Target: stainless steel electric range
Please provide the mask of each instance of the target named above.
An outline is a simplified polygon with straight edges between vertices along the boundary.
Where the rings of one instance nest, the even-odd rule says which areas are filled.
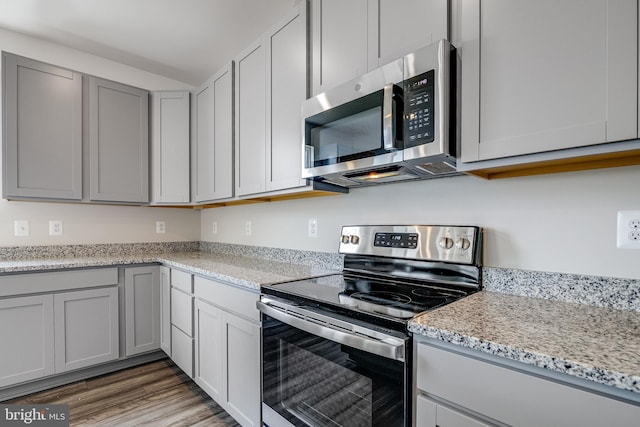
[[[481,289],[481,267],[482,233],[480,228],[472,226],[385,225],[381,226],[344,226],[340,237],[339,252],[345,255],[343,273],[318,278],[264,286],[258,307],[262,313],[263,327],[262,361],[263,423],[268,426],[409,426],[411,421],[411,405],[412,339],[407,330],[407,322],[416,315],[450,303]]]

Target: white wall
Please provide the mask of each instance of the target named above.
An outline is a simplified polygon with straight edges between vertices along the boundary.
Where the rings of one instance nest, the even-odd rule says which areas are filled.
[[[450,224],[479,225],[485,229],[484,264],[488,266],[640,279],[640,250],[616,249],[616,216],[618,210],[640,209],[640,166],[488,181],[468,176],[356,189],[347,195],[208,209],[202,212],[202,240],[331,252],[337,251],[340,226],[350,224]],[[307,222],[309,218],[318,218],[318,238],[307,238]],[[252,236],[245,236],[245,223],[252,220]],[[218,234],[212,234],[212,221],[217,221]]]
[[[199,212],[186,209],[105,206],[50,203],[20,202],[0,200],[0,246],[18,246],[52,244],[119,243],[176,241],[188,241],[199,240]],[[189,85],[117,63],[89,54],[15,33],[0,28],[0,49],[9,52],[135,86],[151,90],[171,90],[192,89]],[[14,237],[13,222],[17,219],[26,219],[30,221],[30,237]],[[63,220],[63,236],[52,237],[48,235],[48,220]],[[167,225],[167,233],[163,235],[155,233],[155,220],[165,220]]]

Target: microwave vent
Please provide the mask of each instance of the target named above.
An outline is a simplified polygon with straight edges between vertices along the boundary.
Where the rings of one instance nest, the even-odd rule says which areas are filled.
[[[446,162],[429,162],[431,163],[426,163],[414,166],[422,171],[423,171],[433,175],[439,175],[455,173],[457,170],[455,166],[450,164]]]

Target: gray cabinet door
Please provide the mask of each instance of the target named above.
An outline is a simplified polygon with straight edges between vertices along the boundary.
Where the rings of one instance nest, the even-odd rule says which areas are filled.
[[[223,352],[222,366],[223,370],[223,399],[221,403],[225,410],[244,426],[260,426],[261,384],[260,374],[261,370],[260,346],[261,342],[261,326],[227,312],[223,312],[222,348]]]
[[[196,299],[195,303],[194,320],[195,335],[194,380],[208,395],[219,403],[221,398],[223,342],[222,337],[222,312],[219,308]]]
[[[89,115],[90,201],[101,201],[135,203],[149,203],[149,181],[148,176],[149,160],[148,117],[148,91],[97,78],[89,77]]]
[[[235,94],[236,98],[235,113],[235,175],[236,195],[240,196],[265,192],[265,184],[266,152],[265,139],[266,103],[265,48],[261,40],[251,46],[236,58]]]
[[[151,176],[153,204],[185,204],[190,202],[189,141],[189,129],[190,91],[168,91],[166,92],[153,92],[152,97],[151,153],[152,161]]]
[[[448,0],[404,0],[400,3],[395,0],[378,0],[378,24],[378,34],[375,40],[369,40],[369,70],[384,65],[400,58],[422,47],[442,39],[448,39]]]
[[[208,80],[194,92],[193,144],[192,155],[194,202],[199,203],[233,197],[233,180],[233,63],[229,63]]]
[[[462,162],[471,162],[540,153],[637,138],[638,65],[638,2],[634,0],[554,1],[516,2],[501,0],[460,0],[455,3],[453,42],[461,56],[461,72]],[[559,158],[569,155],[557,152]]]
[[[46,376],[54,373],[53,295],[40,295],[0,300],[0,362],[0,387],[6,386]]]
[[[3,192],[5,198],[43,198],[77,200],[82,199],[82,76],[78,73],[3,52],[4,87],[4,119]]]
[[[149,266],[145,267],[131,267],[125,269],[125,328],[126,356],[152,351],[160,348],[160,288],[159,271],[157,266]]]
[[[118,298],[118,289],[114,287],[63,293],[54,295],[55,358],[55,372],[59,373],[119,359]]]
[[[367,72],[368,68],[368,45],[369,31],[375,30],[377,25],[377,19],[372,26],[369,16],[369,4],[374,0],[352,0],[347,2],[340,0],[313,0],[312,5],[312,34],[313,56],[312,60],[313,68],[313,94],[315,95]]]
[[[160,348],[169,356],[171,356],[171,308],[170,298],[171,292],[170,285],[170,269],[162,265],[159,270],[160,290]]]
[[[302,121],[301,106],[308,93],[308,76],[306,7],[302,4],[266,35],[267,57],[268,64],[266,71],[267,90],[266,133],[266,190],[270,191],[305,186],[306,180],[301,179],[302,161]]]

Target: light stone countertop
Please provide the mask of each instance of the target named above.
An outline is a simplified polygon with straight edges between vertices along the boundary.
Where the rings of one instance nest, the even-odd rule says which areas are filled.
[[[149,263],[159,263],[191,273],[222,281],[259,292],[261,285],[283,282],[327,275],[336,273],[336,271],[320,267],[256,258],[233,255],[202,252],[178,252],[176,253],[142,254],[132,254],[97,256],[58,258],[37,258],[26,260],[0,261],[0,274],[12,273],[45,271],[108,266],[122,266]]]
[[[640,394],[640,312],[599,307],[582,304],[482,291],[438,309],[418,316],[409,322],[409,330],[414,333],[489,354],[502,357]]]

